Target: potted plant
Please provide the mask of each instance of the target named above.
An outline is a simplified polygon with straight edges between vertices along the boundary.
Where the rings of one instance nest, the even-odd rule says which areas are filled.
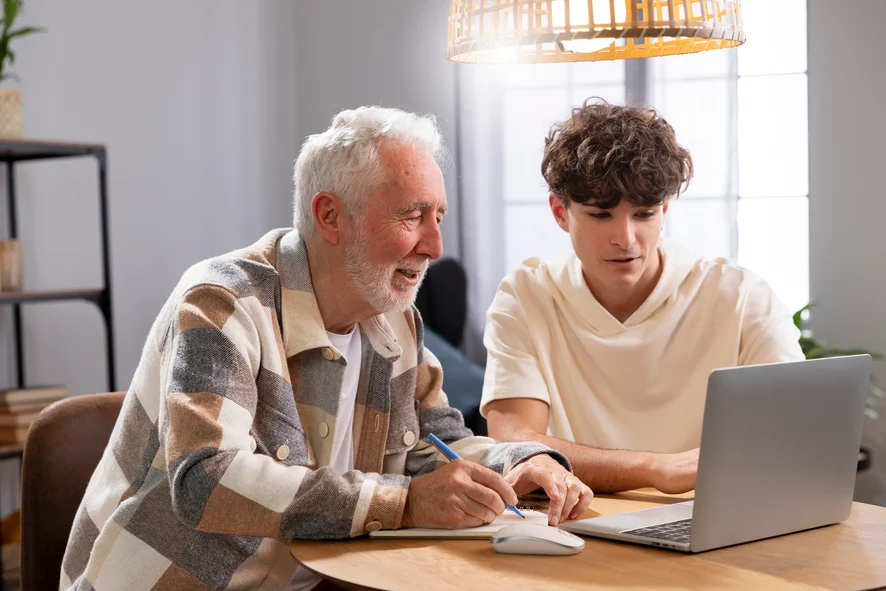
[[[15,61],[15,54],[10,47],[10,43],[13,39],[45,30],[39,27],[24,27],[13,29],[15,21],[21,10],[23,0],[3,0],[3,14],[0,20],[0,82],[11,78],[18,80],[17,76],[8,69]],[[13,139],[21,138],[23,134],[22,127],[22,99],[21,94],[18,90],[0,89],[0,138]]]
[[[815,359],[858,354],[869,354],[875,360],[882,360],[884,355],[861,349],[839,349],[829,347],[826,342],[814,338],[812,332],[807,326],[811,308],[816,304],[810,303],[794,314],[793,319],[794,323],[801,332],[799,341],[806,359]],[[884,395],[884,391],[878,386],[875,377],[871,374],[869,386],[869,393],[866,401],[865,414],[871,421],[879,418],[878,406]],[[862,447],[859,453],[859,471],[866,469],[870,464],[870,451]]]

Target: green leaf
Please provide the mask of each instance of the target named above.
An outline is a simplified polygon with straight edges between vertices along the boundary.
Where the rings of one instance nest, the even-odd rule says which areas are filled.
[[[47,31],[44,27],[29,26],[20,28],[16,30],[11,30],[14,23],[22,8],[23,4],[23,0],[3,0],[3,14],[0,20],[0,80],[11,78],[18,80],[18,78],[15,74],[6,71],[7,67],[15,63],[16,59],[16,54],[9,47],[10,40],[14,38]]]
[[[824,347],[824,345],[813,339],[801,336],[799,340],[802,352],[807,359],[812,359],[819,358],[818,354]]]
[[[47,30],[43,27],[26,27],[7,33],[7,38],[10,39],[21,36],[33,33],[45,32]]]
[[[4,11],[5,21],[3,29],[4,36],[11,27],[16,18],[21,5],[21,0],[5,0],[4,5]]]
[[[849,348],[845,349],[829,348],[825,341],[814,339],[810,331],[804,331],[804,320],[803,315],[814,306],[816,302],[811,302],[793,314],[792,319],[794,324],[802,333],[799,339],[799,344],[806,359],[816,359],[863,354],[867,354],[876,360],[883,360],[885,355],[859,348]],[[870,418],[876,420],[879,415],[871,408],[875,402],[884,397],[884,393],[876,384],[875,377],[871,375],[870,391],[872,396],[868,398],[866,412]]]
[[[804,322],[803,313],[811,309],[815,304],[814,302],[811,302],[796,312],[793,316],[793,320],[794,324],[799,330],[803,330]]]

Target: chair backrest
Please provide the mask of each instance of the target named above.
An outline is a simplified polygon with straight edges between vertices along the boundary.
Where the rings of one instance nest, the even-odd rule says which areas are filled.
[[[105,393],[70,397],[54,403],[41,412],[31,426],[24,448],[22,485],[22,512],[21,591],[57,591],[62,560],[75,515],[90,478],[103,454],[122,406],[125,393]]]
[[[415,304],[421,314],[424,323],[439,334],[454,347],[460,347],[463,339],[467,318],[467,278],[465,269],[456,259],[444,258],[429,267],[424,281],[418,291]]]

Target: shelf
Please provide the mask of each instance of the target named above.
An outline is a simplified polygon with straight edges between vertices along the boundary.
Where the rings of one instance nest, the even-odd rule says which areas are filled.
[[[8,235],[12,238],[18,238],[17,228],[15,166],[16,162],[54,159],[70,157],[93,157],[98,172],[99,214],[102,250],[102,278],[103,288],[58,290],[28,290],[16,292],[0,292],[0,305],[12,304],[12,329],[14,334],[17,385],[20,389],[26,386],[25,373],[22,316],[21,304],[46,302],[79,300],[89,302],[97,306],[104,321],[108,377],[108,391],[116,391],[115,377],[114,340],[111,285],[110,244],[108,229],[107,162],[107,150],[104,144],[32,139],[0,140],[0,161],[6,163],[6,176],[7,202],[9,214],[7,221]]]
[[[0,160],[10,162],[28,160],[59,158],[77,156],[85,156],[104,153],[106,146],[99,144],[73,143],[43,140],[24,139],[22,140],[0,140]]]
[[[106,290],[102,289],[81,289],[79,290],[40,290],[11,292],[13,291],[4,292],[0,291],[0,304],[5,304],[52,301],[82,299],[94,302],[99,303],[104,296]]]

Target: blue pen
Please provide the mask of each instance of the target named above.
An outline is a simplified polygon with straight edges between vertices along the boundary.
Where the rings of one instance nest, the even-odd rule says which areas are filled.
[[[461,459],[459,455],[441,440],[433,434],[428,434],[428,440],[444,455],[450,460],[456,460]],[[525,517],[515,506],[505,503],[506,508],[517,514],[520,517],[525,519]]]

